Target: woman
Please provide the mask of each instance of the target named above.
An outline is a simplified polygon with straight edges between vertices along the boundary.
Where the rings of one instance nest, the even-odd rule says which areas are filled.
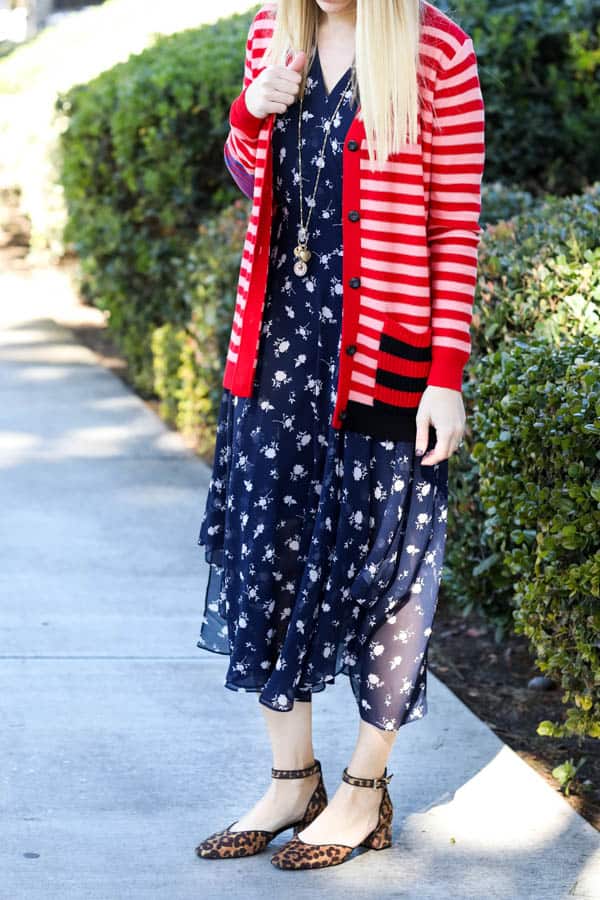
[[[211,564],[199,647],[231,655],[225,687],[257,692],[272,746],[274,779],[263,797],[238,820],[200,843],[195,852],[206,859],[240,857],[262,851],[276,834],[293,827],[294,835],[270,860],[280,868],[311,868],[342,863],[360,845],[380,849],[391,844],[392,806],[388,790],[387,760],[400,727],[426,715],[426,663],[445,546],[448,459],[462,440],[465,422],[460,382],[470,350],[469,331],[476,278],[481,179],[484,159],[484,110],[471,38],[446,15],[420,0],[280,0],[260,8],[248,36],[243,90],[232,104],[224,159],[234,179],[252,202],[225,370],[213,473],[198,540]],[[332,684],[339,673],[348,674],[359,711],[358,743],[329,802],[312,742],[312,693]]]

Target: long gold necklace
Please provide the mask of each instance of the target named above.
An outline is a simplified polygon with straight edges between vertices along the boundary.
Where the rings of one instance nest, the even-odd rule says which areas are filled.
[[[298,232],[298,244],[294,250],[295,262],[293,268],[295,274],[300,277],[306,274],[308,268],[307,264],[311,257],[311,252],[308,248],[308,229],[317,191],[321,171],[325,164],[324,153],[333,123],[343,100],[351,85],[353,72],[351,72],[348,81],[343,89],[333,114],[323,127],[324,131],[324,137],[321,149],[316,161],[317,173],[312,194],[308,204],[309,208],[306,223],[304,217],[302,179],[302,158],[301,129],[303,109],[303,99],[301,95],[300,100],[298,122],[298,142],[300,210],[300,226]]]

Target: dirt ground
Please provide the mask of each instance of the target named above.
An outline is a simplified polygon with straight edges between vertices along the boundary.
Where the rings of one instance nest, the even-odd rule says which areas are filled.
[[[494,642],[493,631],[478,614],[474,613],[465,618],[453,610],[441,591],[429,648],[429,667],[453,692],[509,746],[541,775],[555,790],[560,790],[551,769],[569,759],[576,765],[583,756],[586,760],[579,770],[567,801],[596,828],[600,830],[600,740],[558,739],[536,735],[537,725],[543,720],[564,721],[565,710],[560,689],[541,691],[528,688],[529,680],[540,673],[528,648],[528,641],[522,636],[510,635],[499,645]]]

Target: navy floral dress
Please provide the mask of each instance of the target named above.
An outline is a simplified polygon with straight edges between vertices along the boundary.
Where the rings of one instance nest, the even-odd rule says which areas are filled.
[[[252,397],[236,397],[224,388],[220,408],[213,470],[198,539],[210,566],[198,647],[231,656],[224,683],[231,690],[260,692],[259,701],[274,710],[289,711],[296,700],[309,701],[342,673],[349,677],[361,718],[379,729],[392,730],[426,715],[426,658],[441,577],[446,535],[448,461],[421,466],[412,443],[378,439],[331,425],[336,396],[342,313],[342,152],[344,139],[356,110],[348,89],[331,129],[309,229],[310,259],[305,277],[292,272],[299,221],[297,138],[299,101],[276,118],[273,134],[274,216],[267,292]],[[311,65],[303,101],[302,164],[306,221],[325,127],[348,81],[350,68],[327,95],[317,52]]]

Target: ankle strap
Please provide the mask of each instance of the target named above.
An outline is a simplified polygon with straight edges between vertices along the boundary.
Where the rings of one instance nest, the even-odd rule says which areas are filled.
[[[381,778],[360,778],[350,775],[346,767],[344,770],[342,778],[346,782],[355,786],[369,787],[378,789],[379,788],[386,787],[393,776],[393,773],[387,776],[387,766]]]
[[[296,778],[307,777],[321,771],[321,765],[319,760],[315,760],[313,764],[303,769],[281,769],[271,768],[272,778]]]

